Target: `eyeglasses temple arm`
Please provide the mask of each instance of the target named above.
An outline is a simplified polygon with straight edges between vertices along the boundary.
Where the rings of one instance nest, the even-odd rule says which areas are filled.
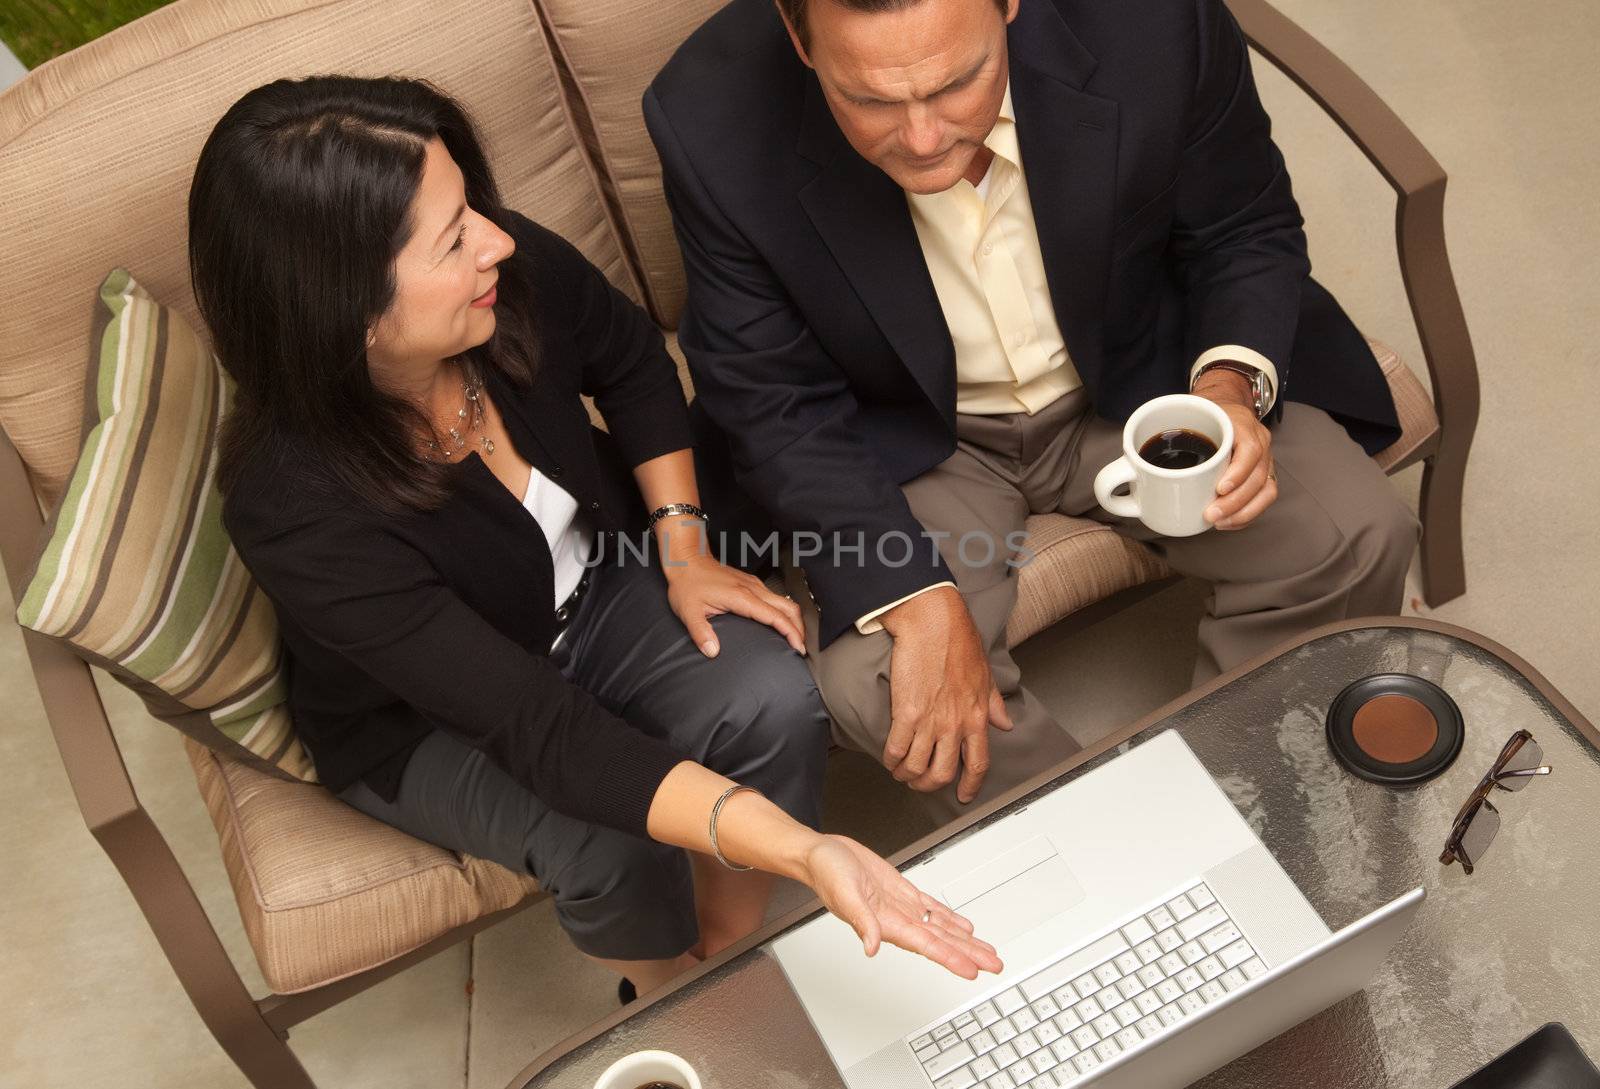
[[[1514,777],[1527,777],[1551,774],[1552,768],[1548,764],[1536,768],[1501,772],[1494,776],[1494,781],[1498,782],[1502,779]]]

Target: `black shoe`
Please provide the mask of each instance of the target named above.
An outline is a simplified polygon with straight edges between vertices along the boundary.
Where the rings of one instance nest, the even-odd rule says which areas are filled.
[[[635,985],[628,979],[624,977],[619,982],[617,992],[621,1005],[625,1006],[635,1001],[638,997]]]

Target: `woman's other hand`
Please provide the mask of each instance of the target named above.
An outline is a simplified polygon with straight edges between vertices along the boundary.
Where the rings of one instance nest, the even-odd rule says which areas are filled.
[[[891,865],[859,843],[844,837],[827,835],[810,848],[805,859],[807,882],[827,908],[856,931],[869,958],[875,955],[883,941],[921,955],[964,978],[975,979],[981,970],[997,974],[1004,967],[994,947],[974,936],[971,923],[913,885]]]
[[[806,654],[801,611],[795,602],[768,589],[759,579],[718,562],[711,553],[704,515],[680,513],[654,519],[652,525],[668,587],[669,603],[695,644],[708,658],[717,656],[721,648],[709,618],[729,612],[765,624],[780,633],[798,654]],[[692,450],[685,449],[654,458],[634,468],[646,506],[651,512],[678,505],[699,508]]]
[[[799,606],[791,599],[774,593],[755,577],[723,564],[708,554],[702,553],[675,558],[669,552],[663,564],[667,582],[669,603],[695,643],[707,657],[715,657],[721,649],[709,618],[726,613],[733,613],[770,626],[783,636],[798,654],[805,654],[804,630]]]

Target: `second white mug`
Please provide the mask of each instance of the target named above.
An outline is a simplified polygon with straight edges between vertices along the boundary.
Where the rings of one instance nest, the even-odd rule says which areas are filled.
[[[1203,511],[1217,498],[1216,487],[1230,460],[1234,435],[1231,421],[1221,407],[1206,398],[1177,393],[1153,399],[1132,413],[1123,430],[1123,456],[1104,467],[1096,477],[1094,488],[1097,502],[1107,511],[1120,517],[1137,518],[1152,530],[1169,537],[1197,535],[1210,528]],[[1180,430],[1195,432],[1216,445],[1216,452],[1199,464],[1181,469],[1164,468],[1146,461],[1139,453],[1146,443],[1165,432]],[[1115,494],[1124,484],[1130,489],[1127,495]]]
[[[594,1089],[637,1089],[657,1082],[687,1089],[701,1089],[701,1082],[697,1074],[687,1061],[669,1052],[652,1050],[633,1053],[618,1060],[602,1074]]]

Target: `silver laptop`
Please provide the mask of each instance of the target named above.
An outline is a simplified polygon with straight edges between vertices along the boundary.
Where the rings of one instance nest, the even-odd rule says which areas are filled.
[[[915,955],[887,946],[870,960],[847,925],[825,914],[775,941],[775,955],[850,1089],[1061,1089],[1092,1084],[1095,1088],[1164,1089],[1188,1084],[1362,987],[1411,921],[1425,894],[1417,888],[1334,935],[1174,730],[1168,731],[905,870],[911,880],[972,920],[978,935],[998,947],[1006,971],[970,983]]]

